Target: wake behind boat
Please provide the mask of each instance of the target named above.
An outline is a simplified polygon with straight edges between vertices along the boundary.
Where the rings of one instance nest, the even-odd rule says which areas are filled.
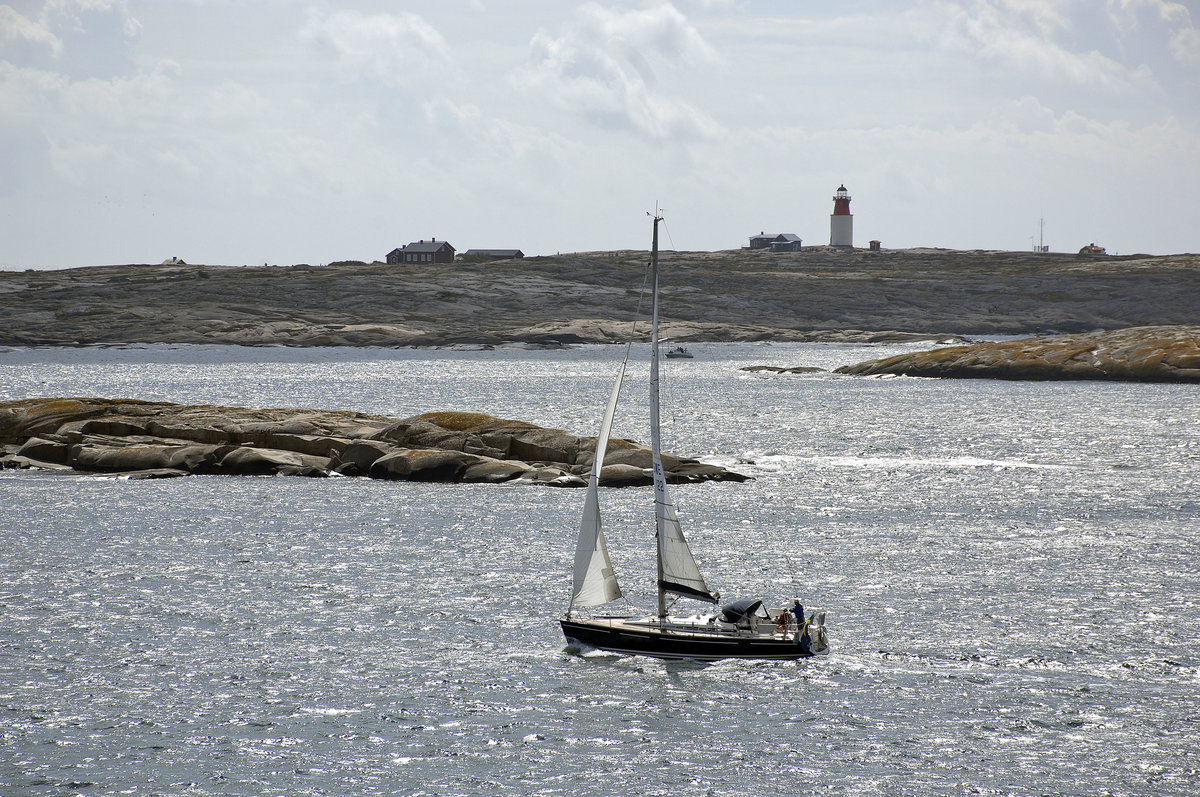
[[[583,614],[579,611],[616,601],[622,594],[609,554],[600,516],[598,484],[630,350],[628,345],[603,417],[589,479],[576,550],[572,597],[561,626],[568,640],[612,652],[670,659],[718,660],[726,658],[797,659],[828,651],[823,613],[806,616],[798,601],[794,610],[769,611],[755,598],[719,605],[719,593],[710,591],[693,557],[667,489],[661,454],[659,359],[658,223],[663,219],[655,213],[651,257],[652,308],[650,382],[650,416],[656,536],[657,612],[647,617]],[[689,615],[669,613],[668,596],[700,601],[710,607]]]

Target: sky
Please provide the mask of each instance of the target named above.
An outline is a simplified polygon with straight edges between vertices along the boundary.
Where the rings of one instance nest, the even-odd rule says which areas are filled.
[[[663,248],[712,251],[744,247],[757,232],[793,232],[808,244],[828,244],[832,195],[843,183],[851,195],[855,246],[1029,250],[1036,242],[1069,253],[1092,241],[1117,254],[1200,252],[1200,3],[1165,0],[693,0],[609,2],[554,0],[329,0],[0,0],[0,268],[17,269],[128,263],[289,264],[378,259],[412,240],[446,239],[457,248],[518,248],[529,254],[649,248],[649,210],[666,214]]]

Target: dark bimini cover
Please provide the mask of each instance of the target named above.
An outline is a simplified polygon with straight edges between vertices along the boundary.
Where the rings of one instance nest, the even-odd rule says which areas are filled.
[[[762,605],[762,599],[748,599],[734,601],[720,606],[720,618],[723,622],[735,624],[752,614]]]

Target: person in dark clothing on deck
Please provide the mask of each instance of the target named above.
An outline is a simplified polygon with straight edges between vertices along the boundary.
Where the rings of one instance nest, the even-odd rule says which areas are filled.
[[[797,629],[797,636],[796,638],[802,652],[805,653],[810,653],[810,636],[808,630],[808,624],[805,619],[804,608],[798,599],[794,600],[793,612],[796,619]]]

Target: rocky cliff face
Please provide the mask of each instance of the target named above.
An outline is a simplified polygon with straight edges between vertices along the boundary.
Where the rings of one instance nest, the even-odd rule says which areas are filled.
[[[477,413],[439,412],[401,419],[332,410],[256,409],[89,398],[43,398],[0,403],[0,467],[36,467],[124,473],[141,478],[195,474],[267,474],[321,476],[337,475],[439,482],[526,482],[556,486],[585,486],[597,440]],[[612,439],[600,482],[607,486],[650,485],[650,450],[625,439]],[[746,477],[696,460],[663,455],[669,482],[716,480],[744,481]]]
[[[316,346],[424,346],[454,344],[610,342],[628,340],[649,253],[631,251],[580,254],[497,262],[391,266],[380,263],[340,263],[327,266],[241,267],[172,264],[86,267],[59,271],[0,272],[0,345],[69,345],[103,343],[184,343]],[[1200,316],[1200,257],[1193,255],[1118,257],[920,249],[874,251],[816,247],[792,253],[749,251],[662,253],[663,335],[677,341],[818,340],[890,340],[958,334],[1025,334],[1037,331],[1076,332],[1134,326],[1194,323]]]
[[[837,369],[838,373],[861,375],[887,374],[932,377],[986,378],[1022,380],[1106,379],[1151,382],[1200,382],[1200,326],[1152,326],[1086,334],[1028,338],[1002,342],[988,342],[942,348],[865,362]]]

